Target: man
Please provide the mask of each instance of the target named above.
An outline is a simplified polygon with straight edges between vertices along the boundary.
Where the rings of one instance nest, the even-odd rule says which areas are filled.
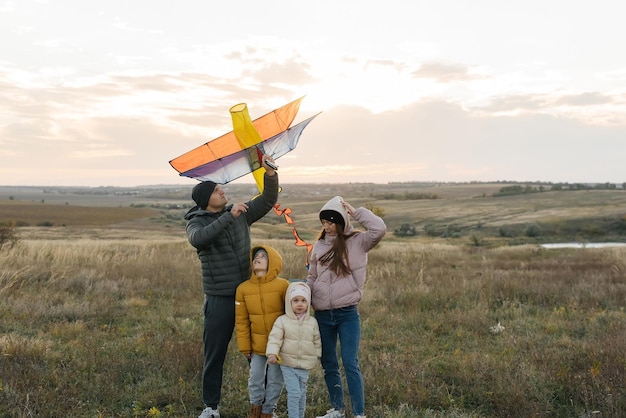
[[[278,175],[266,162],[274,163],[271,157],[263,156],[263,165],[265,169],[263,194],[248,202],[227,205],[228,201],[221,186],[209,181],[201,182],[193,188],[192,197],[197,206],[188,211],[184,218],[188,221],[186,229],[188,239],[191,245],[196,248],[201,267],[204,297],[204,330],[203,334],[204,360],[202,382],[202,394],[205,407],[199,418],[220,418],[218,407],[220,401],[224,362],[235,324],[235,292],[238,285],[249,278],[251,274],[250,257],[251,246],[250,225],[263,217],[275,204],[278,198]]]

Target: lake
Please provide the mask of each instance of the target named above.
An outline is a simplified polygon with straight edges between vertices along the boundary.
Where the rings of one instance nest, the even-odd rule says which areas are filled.
[[[575,243],[569,242],[571,243],[559,243],[539,244],[543,248],[551,249],[568,248],[597,248],[620,247],[626,247],[626,243],[613,242],[597,243]]]

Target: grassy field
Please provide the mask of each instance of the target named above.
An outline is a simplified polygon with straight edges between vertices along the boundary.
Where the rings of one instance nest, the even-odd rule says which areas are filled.
[[[123,207],[102,207],[68,206],[37,204],[30,204],[14,201],[0,201],[0,215],[5,222],[13,222],[19,226],[78,226],[108,226],[147,218],[158,215],[155,210],[147,208]]]
[[[333,195],[342,195],[355,206],[364,205],[379,209],[384,217],[391,235],[405,224],[414,227],[417,233],[415,238],[443,238],[447,240],[470,240],[475,243],[519,244],[545,242],[626,240],[626,191],[622,189],[613,190],[593,189],[586,190],[546,191],[539,193],[495,196],[505,185],[497,183],[455,184],[423,183],[374,184],[351,184],[284,185],[279,198],[281,208],[289,208],[303,238],[313,240],[318,230],[317,210]],[[184,227],[183,214],[193,205],[190,196],[190,187],[174,186],[158,188],[130,189],[70,189],[14,188],[0,187],[0,223],[27,226],[45,225],[58,229],[49,233],[62,236],[65,232],[62,227],[72,234],[72,227],[107,226],[111,229],[129,230],[144,229],[179,236],[180,227]],[[257,226],[264,236],[290,238],[291,231],[278,216],[269,214]],[[236,184],[225,186],[231,202],[245,201],[255,194],[255,185]],[[21,229],[26,235],[29,229]]]
[[[295,211],[298,229],[311,241],[317,229],[316,210],[332,195],[341,194],[355,204],[371,204],[383,210],[390,230],[404,221],[417,224],[419,235],[404,239],[390,233],[370,255],[366,295],[360,306],[363,329],[361,364],[366,386],[366,409],[369,417],[626,417],[626,248],[545,250],[535,244],[549,237],[503,237],[486,231],[498,231],[498,225],[522,225],[532,221],[543,225],[587,225],[590,220],[615,219],[619,228],[610,237],[623,240],[618,223],[626,215],[624,191],[551,192],[501,198],[489,197],[498,188],[490,185],[442,186],[437,199],[411,201],[382,199],[377,188],[349,185],[315,189],[317,193],[284,189],[281,200]],[[50,226],[17,226],[18,245],[0,247],[0,417],[196,417],[202,408],[200,397],[202,298],[197,257],[185,239],[181,215],[187,208],[172,208],[161,196],[152,200],[142,197],[141,206],[131,199],[126,218],[103,222],[69,224],[69,217]],[[284,278],[304,278],[304,248],[294,246],[290,227],[274,214],[253,227],[254,241],[275,246],[285,257]],[[234,339],[227,361],[222,410],[224,418],[244,417],[247,410],[247,361],[237,352]],[[307,417],[313,417],[329,407],[320,368],[311,373]],[[427,225],[463,225],[455,236],[429,234]],[[39,203],[50,212],[52,206],[67,210],[68,204]],[[0,224],[6,208],[18,199],[0,203]],[[279,402],[279,414],[286,417],[286,395]],[[504,328],[501,332],[490,332],[499,321]],[[142,219],[134,210],[148,210]],[[101,219],[96,212],[84,218]],[[183,195],[171,198],[185,203]],[[94,212],[107,207],[92,206]]]

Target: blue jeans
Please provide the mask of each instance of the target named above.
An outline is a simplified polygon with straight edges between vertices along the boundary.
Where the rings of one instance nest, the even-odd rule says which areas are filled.
[[[364,384],[358,361],[358,352],[360,340],[360,317],[356,305],[332,310],[316,311],[315,316],[319,324],[322,346],[322,354],[321,361],[324,371],[324,376],[330,398],[331,406],[337,410],[345,410],[344,395],[337,352],[337,343],[339,339],[341,357],[351,401],[353,415],[365,415],[364,406]]]
[[[283,388],[283,377],[279,365],[275,364],[267,363],[267,357],[253,353],[251,357],[250,368],[250,373],[248,383],[249,396],[251,405],[262,405],[261,412],[265,414],[272,414],[275,409]]]
[[[288,395],[287,407],[288,405],[288,418],[305,418],[307,383],[309,375],[309,371],[305,369],[301,369],[280,365]]]

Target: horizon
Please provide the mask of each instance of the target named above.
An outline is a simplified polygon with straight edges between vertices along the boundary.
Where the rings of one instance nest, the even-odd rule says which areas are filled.
[[[559,182],[540,180],[494,180],[480,181],[476,180],[462,181],[424,181],[416,180],[414,181],[365,182],[300,182],[296,183],[290,182],[285,183],[281,181],[280,186],[296,185],[301,186],[350,185],[371,184],[383,186],[386,185],[409,185],[413,184],[436,185],[457,184],[461,185],[482,184],[525,184],[548,185],[574,185],[595,186],[608,184],[618,186],[617,189],[626,188],[626,181],[622,182]],[[79,189],[116,188],[151,188],[164,187],[168,188],[179,187],[193,187],[196,183],[192,184],[172,183],[165,183],[163,184],[147,184],[126,186],[108,185],[64,185],[60,184],[52,185],[35,185],[22,184],[16,185],[0,184],[0,188],[75,188]],[[252,182],[232,182],[223,185],[225,186],[232,185],[246,187],[256,187],[256,183]]]

